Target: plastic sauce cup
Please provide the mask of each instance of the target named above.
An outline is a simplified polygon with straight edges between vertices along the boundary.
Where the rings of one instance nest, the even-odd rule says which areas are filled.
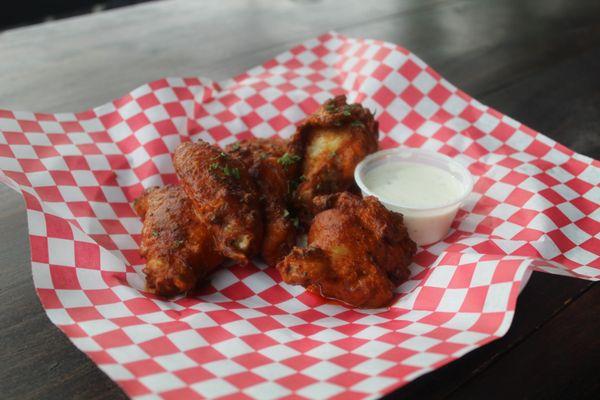
[[[388,150],[383,150],[369,155],[358,164],[354,173],[355,180],[362,192],[363,196],[371,195],[377,197],[382,204],[389,210],[403,214],[405,224],[411,239],[419,245],[425,245],[434,243],[444,238],[447,234],[461,204],[471,192],[473,185],[473,180],[468,170],[456,161],[444,155],[425,150],[409,148],[395,148]],[[455,195],[440,201],[434,206],[415,207],[414,201],[410,206],[386,197],[369,187],[369,183],[366,179],[368,172],[388,163],[392,165],[397,164],[400,169],[403,164],[409,164],[413,167],[420,164],[426,166],[438,168],[453,176],[460,185],[460,188]],[[440,193],[440,199],[444,198],[445,193]],[[406,192],[404,196],[411,196],[410,192]],[[427,179],[424,173],[423,179]]]

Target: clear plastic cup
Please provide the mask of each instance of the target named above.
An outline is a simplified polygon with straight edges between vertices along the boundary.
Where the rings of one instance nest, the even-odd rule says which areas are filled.
[[[355,179],[364,196],[371,195],[377,197],[382,204],[389,210],[403,214],[405,224],[411,239],[419,245],[426,245],[434,243],[444,238],[447,234],[459,208],[462,203],[472,190],[473,180],[468,170],[459,163],[447,156],[422,149],[404,148],[395,148],[377,152],[368,156],[357,165],[354,174]],[[462,186],[462,192],[454,198],[449,199],[435,207],[429,207],[419,208],[406,206],[383,197],[369,189],[365,177],[367,172],[385,163],[401,163],[421,164],[439,168],[454,176]]]

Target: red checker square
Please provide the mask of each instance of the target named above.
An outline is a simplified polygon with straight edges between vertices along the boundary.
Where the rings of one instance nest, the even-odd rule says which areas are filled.
[[[402,66],[399,70],[399,71],[403,76],[409,80],[413,80],[421,71],[422,69],[415,63],[411,60],[409,58]]]
[[[133,97],[129,94],[126,95],[118,99],[114,99],[113,103],[117,109],[124,106],[131,102],[133,99]]]
[[[348,323],[343,325],[342,325],[332,328],[335,330],[348,336],[352,336],[361,331],[364,329],[364,326],[358,324]]]
[[[217,326],[218,327],[211,327],[198,329],[197,331],[205,340],[211,344],[218,343],[232,338],[235,336],[228,331],[221,327]]]
[[[313,74],[306,75],[305,78],[315,83],[318,83],[324,80],[325,80],[324,76],[319,73],[311,73]],[[342,93],[337,92],[336,94],[336,88],[332,89],[332,95],[337,95]]]
[[[72,325],[67,325],[61,326],[61,330],[69,337],[74,338],[88,337],[87,333],[78,325],[74,324]]]
[[[350,353],[346,353],[331,359],[329,361],[344,368],[349,369],[367,360],[367,357],[356,354]]]
[[[468,288],[472,279],[476,266],[477,265],[473,263],[469,264],[459,265],[454,273],[448,285],[449,288]]]
[[[106,155],[106,158],[112,170],[123,169],[128,169],[129,165],[127,160],[125,156],[121,154],[117,154],[113,155]]]
[[[135,115],[126,120],[126,122],[130,128],[134,131],[136,131],[142,128],[150,123],[146,115],[142,112]]]
[[[416,354],[416,351],[401,347],[395,347],[385,352],[377,357],[383,359],[393,361],[399,363],[408,358]]]
[[[52,238],[73,239],[73,236],[71,226],[63,219],[50,214],[45,214],[45,221],[47,236]]]
[[[100,249],[97,244],[80,242],[76,241],[74,246],[75,250],[75,258],[76,266],[82,268],[100,269]]]
[[[276,86],[276,88],[283,92],[289,92],[294,90],[298,88],[287,81]],[[297,75],[295,74],[294,74],[292,75]],[[295,78],[294,76],[293,80]]]
[[[178,100],[182,101],[187,100],[191,100],[193,99],[193,95],[191,91],[187,88],[185,87],[173,87],[172,89]]]
[[[576,178],[566,182],[567,186],[573,190],[581,195],[585,194],[594,187],[594,185]]]
[[[115,347],[126,346],[132,344],[131,339],[120,329],[116,329],[109,332],[102,333],[98,335],[94,336],[94,340],[103,348],[108,349]]]
[[[138,344],[146,353],[153,357],[172,354],[180,352],[178,348],[170,341],[168,337],[163,336]]]
[[[464,348],[465,346],[464,344],[447,342],[442,342],[432,347],[427,350],[429,352],[448,355],[451,355],[456,352]]]
[[[200,365],[214,361],[225,359],[226,357],[224,356],[216,350],[209,346],[198,348],[184,352],[184,354],[193,360]]]
[[[598,254],[598,249],[600,249],[600,239],[597,237],[592,237],[586,241],[582,243],[581,243],[580,247],[594,254]],[[590,266],[593,266],[593,262],[591,262],[587,264]],[[595,260],[598,261],[598,258]],[[600,232],[600,231],[596,231],[596,232]],[[600,254],[598,257],[600,258]]]
[[[78,155],[75,155],[71,156],[64,156],[63,159],[71,171],[76,170],[90,170],[90,167],[87,161],[84,156]]]
[[[93,362],[99,365],[104,364],[113,364],[117,362],[106,352],[104,351],[88,351],[87,350],[86,355],[91,358]]]
[[[243,337],[242,340],[251,347],[256,350],[258,350],[276,345],[279,343],[268,336],[261,333],[261,334],[248,335]],[[266,330],[262,330],[262,332],[266,332]]]
[[[336,345],[336,346],[348,351],[351,351],[363,345],[368,342],[368,340],[356,338],[354,337],[348,337],[348,338],[336,340],[337,341],[335,341],[331,343]]]
[[[528,153],[538,157],[542,157],[550,151],[551,147],[539,141],[535,140],[524,150]]]
[[[165,372],[164,368],[152,359],[145,359],[136,361],[123,364],[124,367],[131,372],[134,376],[139,377],[143,377],[149,375]]]
[[[395,345],[403,342],[408,339],[409,339],[413,336],[408,334],[399,332],[390,332],[385,334],[378,338],[378,340],[384,342],[389,343]]]
[[[234,312],[227,310],[218,310],[216,311],[212,311],[208,313],[211,319],[212,319],[220,325],[223,325],[231,322],[240,320],[242,318]]]
[[[221,122],[228,122],[234,120],[236,117],[237,116],[230,111],[226,109],[226,110],[223,111],[215,115],[216,118]]]
[[[200,366],[196,366],[194,367],[188,368],[172,372],[177,376],[177,377],[189,385],[198,382],[209,379],[214,378],[214,375],[205,369]]]
[[[14,113],[8,110],[4,110],[0,109],[0,118],[15,119]]]
[[[81,144],[76,147],[80,150],[82,154],[87,155],[95,155],[102,154],[102,153],[96,144]]]
[[[24,132],[30,133],[41,133],[44,131],[43,130],[37,121],[18,120],[18,122]]]
[[[446,142],[457,134],[456,133],[455,131],[445,126],[441,126],[438,130],[432,137],[436,139],[443,142]]]
[[[291,122],[286,118],[282,115],[278,115],[268,121],[269,124],[274,130],[279,131],[283,130],[285,128],[291,124]]]
[[[56,148],[52,146],[33,146],[34,151],[35,151],[37,156],[40,158],[56,157],[60,155]],[[0,156],[1,154],[2,153],[0,149]]]
[[[458,330],[442,327],[438,327],[431,331],[424,334],[424,336],[441,340],[445,340],[455,335],[460,332]]]
[[[543,211],[543,215],[544,214],[549,217],[556,226],[561,227],[565,226],[571,223],[571,221],[558,207],[554,206]]]
[[[60,122],[60,124],[63,130],[67,133],[77,133],[84,132],[84,130],[80,123],[76,121],[63,121],[65,122]]]
[[[440,288],[423,286],[419,292],[415,301],[414,306],[415,309],[424,310],[430,310],[434,311],[439,304],[444,294],[445,290],[444,288]]]
[[[124,139],[119,142],[117,142],[117,145],[122,152],[128,154],[134,151],[139,148],[141,144],[139,141],[134,135],[130,135]]]
[[[408,104],[413,107],[424,97],[424,94],[414,86],[410,85],[401,93],[400,97]]]
[[[275,285],[261,292],[259,295],[262,299],[272,304],[277,304],[288,300],[292,298],[292,296],[289,292],[278,285]]]
[[[263,119],[255,112],[253,111],[249,113],[241,117],[241,118],[244,123],[248,128],[252,128],[262,123]]]
[[[112,208],[115,213],[119,218],[132,217],[136,217],[137,215],[130,204],[128,203],[110,203],[111,208]]]
[[[227,297],[232,300],[240,300],[245,299],[254,295],[254,292],[246,285],[240,281],[226,288],[221,290],[221,294]]]
[[[54,289],[43,289],[41,288],[36,290],[42,304],[45,309],[56,309],[63,308],[62,304],[58,298]]]
[[[494,254],[494,255],[498,254],[502,255],[507,253],[501,248],[493,242],[490,240],[486,240],[488,241],[481,242],[474,246],[472,246],[474,250],[475,250],[481,254]]]
[[[439,326],[444,324],[453,318],[455,314],[450,312],[433,312],[420,319],[419,322],[427,324]]]
[[[303,354],[302,354],[292,357],[280,362],[297,371],[300,371],[309,367],[321,361],[322,360]]]
[[[319,71],[320,71],[328,67],[328,64],[324,63],[323,61],[318,59],[318,60],[315,61],[309,64],[309,67],[314,70]]]
[[[119,220],[107,219],[101,219],[99,221],[108,234],[125,234],[129,233],[127,231],[120,222]]]
[[[487,296],[488,288],[487,286],[481,286],[479,287],[475,287],[469,288],[459,311],[462,312],[482,312],[484,304]]]
[[[289,375],[285,377],[275,380],[279,384],[290,390],[298,390],[302,388],[310,385],[316,382],[316,380],[301,373],[294,373],[296,374]]]
[[[256,368],[263,365],[272,363],[271,359],[257,352],[251,352],[233,358],[234,361],[239,364],[248,369]]]
[[[465,154],[474,159],[478,159],[483,156],[489,154],[489,151],[477,142],[473,142],[472,144],[467,147],[464,151],[464,155]]]
[[[137,98],[136,101],[140,106],[142,109],[146,109],[150,108],[159,104],[159,102],[156,96],[153,92],[146,94]]]
[[[107,200],[101,188],[97,186],[90,186],[86,187],[81,187],[79,188],[85,197],[88,201],[105,202],[107,202]]]
[[[158,121],[153,124],[158,133],[163,136],[170,134],[177,134],[179,133],[173,122],[170,120],[164,120],[162,121]]]
[[[424,137],[417,133],[413,133],[415,134],[410,135],[406,141],[405,139],[404,145],[411,147],[418,148],[422,146],[427,140],[428,139]]]
[[[125,306],[134,314],[138,315],[139,314],[145,314],[154,312],[161,311],[160,307],[157,306],[152,300],[145,298],[137,298],[124,301]]]
[[[3,132],[4,139],[6,140],[7,144],[12,145],[26,145],[30,144],[26,137],[23,133],[19,132]]]
[[[95,307],[79,307],[67,309],[67,312],[70,316],[75,322],[80,322],[101,319],[105,318],[97,311]]]
[[[13,158],[15,158],[15,156],[11,149],[9,145],[4,144],[0,144],[0,157]]]
[[[444,86],[440,84],[436,84],[436,85],[433,89],[429,91],[428,95],[433,101],[439,105],[443,105],[447,99],[451,96],[452,93]]]
[[[492,131],[490,134],[496,138],[503,142],[507,141],[514,133],[516,129],[509,125],[501,121]]]
[[[314,46],[311,50],[315,55],[319,57],[323,57],[329,53],[329,51],[325,46],[321,45]]]
[[[499,261],[492,278],[492,283],[511,282],[515,280],[515,276],[517,271],[521,265],[522,261],[518,260],[503,260]]]
[[[501,182],[516,186],[518,185],[528,178],[527,174],[520,173],[516,171],[510,171],[509,173],[504,176],[501,180]]]
[[[298,325],[290,328],[290,329],[299,334],[305,336],[309,336],[317,333],[321,331],[326,328],[324,328],[313,324],[307,323],[309,324]]]
[[[254,109],[256,109],[263,105],[267,103],[267,102],[261,95],[257,93],[245,99],[246,102]]]
[[[347,371],[328,379],[328,382],[345,387],[349,387],[353,386],[357,383],[369,378],[369,376],[357,372],[351,371]]]
[[[45,171],[47,169],[44,165],[40,160],[36,159],[18,159],[18,161],[22,168],[24,172],[28,173],[33,172]]]
[[[393,70],[392,68],[384,64],[380,64],[372,73],[371,75],[376,79],[381,81],[385,79]]]
[[[199,394],[195,391],[190,388],[180,388],[163,392],[160,393],[161,398],[168,400],[177,400],[181,399],[192,400],[199,400],[205,398]]]
[[[540,213],[537,211],[526,209],[520,209],[507,219],[509,222],[517,224],[517,225],[526,226]]]
[[[546,234],[554,243],[560,250],[563,253],[565,253],[577,246],[568,238],[568,237],[559,230],[555,230]]]
[[[99,118],[103,125],[106,129],[109,129],[117,125],[121,122],[123,121],[123,119],[120,114],[116,111],[112,112],[104,115],[99,117]]]
[[[149,389],[140,382],[136,380],[119,380],[119,384],[122,388],[129,396],[133,397],[145,395],[152,393]],[[95,362],[98,364],[100,362]]]
[[[397,147],[400,144],[397,142],[389,136],[384,136],[382,140],[380,140],[379,144],[379,148],[383,150],[384,149],[389,149]]]
[[[227,377],[224,379],[233,385],[238,388],[244,389],[244,388],[255,385],[264,381],[265,379],[249,371],[244,371]]]
[[[236,95],[233,93],[228,93],[223,96],[219,98],[219,102],[224,106],[226,107],[230,107],[239,102],[240,98]]]
[[[265,332],[276,329],[280,329],[284,327],[283,325],[274,318],[270,316],[263,316],[250,319],[248,321],[263,332]]]
[[[274,100],[272,104],[280,111],[283,111],[293,105],[293,103],[289,98],[288,96],[284,95],[281,96]]]
[[[152,159],[150,159],[139,166],[133,169],[137,177],[141,180],[154,175],[159,174],[159,171],[155,163],[154,163]]]
[[[95,290],[86,290],[85,293],[88,298],[93,304],[98,305],[111,304],[116,303],[122,300],[110,289],[97,289]]]
[[[291,70],[296,69],[302,67],[302,65],[297,59],[293,58],[283,63],[283,67],[284,66]]]
[[[386,111],[383,111],[382,113],[377,119],[379,123],[379,128],[381,132],[387,133],[391,131],[398,123],[398,121]],[[383,140],[394,140],[389,137],[390,136],[385,136]]]
[[[588,163],[571,158],[566,164],[560,165],[572,174],[576,176],[580,175],[589,165]],[[558,145],[556,148],[568,154],[574,153],[569,149],[565,148],[562,146]],[[596,167],[600,166],[596,162]]]
[[[598,235],[600,231],[600,221],[595,220],[591,218],[587,216],[575,222],[575,225],[587,233],[592,236]]]
[[[505,200],[506,203],[519,207],[522,207],[534,194],[526,190],[516,187]]]
[[[588,199],[581,197],[580,197],[572,200],[571,199],[571,204],[572,204],[585,214],[590,214],[600,207],[600,204],[594,202]]]
[[[472,331],[491,334],[496,332],[500,326],[504,318],[505,313],[501,312],[497,312],[493,313],[485,313],[481,315],[477,321],[469,330]]]
[[[425,119],[419,114],[413,111],[412,111],[401,121],[408,127],[416,131],[425,121]]]
[[[163,105],[163,106],[171,118],[178,117],[186,116],[186,112],[182,105],[183,104],[172,102],[171,103],[167,103]]]
[[[209,129],[208,131],[209,133],[216,142],[221,141],[221,140],[226,138],[232,136],[231,132],[224,126],[223,125],[219,125]]]
[[[60,266],[50,265],[50,273],[54,289],[81,289],[76,272],[76,268]]]
[[[382,86],[372,97],[376,102],[385,108],[396,98],[396,94],[389,89],[385,86]]]
[[[549,188],[537,192],[552,203],[556,205],[560,204],[566,201],[562,196],[555,191]]]
[[[31,258],[33,262],[48,263],[49,258],[48,257],[48,247],[47,238],[45,237],[30,235],[29,238],[31,254]]]
[[[47,137],[53,145],[57,146],[59,145],[66,144],[70,144],[72,143],[70,139],[67,135],[63,134],[49,134],[51,135],[47,135]]]

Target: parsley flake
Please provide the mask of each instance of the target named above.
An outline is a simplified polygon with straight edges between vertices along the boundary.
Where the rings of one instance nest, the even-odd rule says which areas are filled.
[[[284,166],[288,166],[293,164],[299,161],[301,158],[300,156],[292,154],[290,154],[286,152],[286,153],[277,160],[278,163]]]

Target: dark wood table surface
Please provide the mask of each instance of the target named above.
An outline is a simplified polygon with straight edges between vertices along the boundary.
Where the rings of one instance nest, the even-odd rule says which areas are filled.
[[[450,81],[484,103],[503,112],[579,152],[600,159],[600,0],[475,0],[329,1],[309,0],[261,1],[257,0],[201,1],[184,0],[154,2],[0,33],[0,108],[40,111],[78,111],[110,101],[141,84],[165,76],[204,76],[216,79],[228,78],[273,56],[300,41],[332,29],[348,35],[376,38],[398,43],[416,53]],[[591,282],[535,272],[519,299],[513,324],[506,336],[392,393],[389,398],[421,399],[426,398],[548,398],[555,399],[596,398],[600,392],[600,285]],[[6,187],[0,187],[0,399],[102,399],[125,398],[124,394],[48,321],[34,291],[30,270],[26,220],[22,199]]]

